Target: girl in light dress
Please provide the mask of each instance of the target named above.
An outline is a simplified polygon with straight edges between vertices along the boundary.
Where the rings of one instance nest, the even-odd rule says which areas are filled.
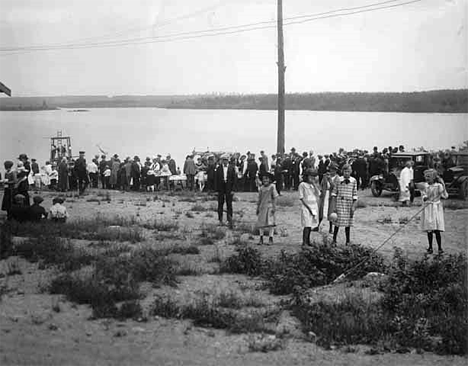
[[[444,214],[441,198],[446,199],[448,196],[445,185],[442,179],[438,177],[438,172],[434,169],[429,169],[424,172],[426,182],[421,192],[424,207],[421,218],[421,229],[427,233],[428,245],[427,253],[432,254],[433,252],[433,236],[435,233],[439,254],[443,254],[441,232],[445,231]]]
[[[274,227],[276,226],[275,214],[276,208],[276,198],[279,196],[273,183],[275,177],[269,173],[265,173],[262,177],[262,186],[259,187],[257,208],[256,213],[258,217],[257,222],[257,227],[259,230],[260,238],[259,245],[264,244],[263,238],[264,232],[268,229],[269,240],[268,244],[273,244]]]
[[[303,238],[302,245],[311,245],[310,236],[313,226],[315,231],[318,231],[319,217],[319,205],[321,192],[320,191],[318,180],[318,172],[314,169],[305,169],[303,176],[303,181],[299,185],[299,198],[301,202],[301,225],[303,229]]]
[[[324,217],[325,213],[327,218],[329,222],[329,233],[332,234],[333,232],[333,221],[330,220],[330,216],[332,212],[332,196],[331,194],[335,185],[339,182],[339,177],[337,173],[338,168],[333,162],[327,168],[328,172],[324,176],[321,183],[321,191],[319,211],[319,226]]]

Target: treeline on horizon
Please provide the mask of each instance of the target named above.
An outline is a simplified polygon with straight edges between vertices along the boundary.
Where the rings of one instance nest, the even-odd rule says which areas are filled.
[[[442,90],[402,93],[354,93],[336,92],[314,93],[292,93],[286,95],[285,104],[287,110],[345,111],[382,112],[441,113],[468,113],[468,90],[463,88],[458,90]],[[45,103],[50,109],[59,108],[115,108],[148,107],[180,109],[240,109],[277,110],[277,94],[211,94],[210,95],[170,96],[117,96],[113,97],[101,96],[64,96],[52,97],[0,98],[0,110],[30,110],[36,108],[40,110]]]

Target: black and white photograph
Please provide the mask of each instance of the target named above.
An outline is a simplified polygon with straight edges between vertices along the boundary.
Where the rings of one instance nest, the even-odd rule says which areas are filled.
[[[0,364],[6,366],[145,366],[154,365],[205,366],[366,365],[394,366],[467,365],[468,343],[468,0],[0,0]]]

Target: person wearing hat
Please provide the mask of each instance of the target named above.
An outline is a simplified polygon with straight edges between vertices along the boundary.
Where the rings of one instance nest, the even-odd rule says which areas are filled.
[[[340,227],[345,227],[346,245],[350,244],[350,229],[353,225],[354,221],[354,213],[356,209],[358,197],[357,192],[357,183],[355,178],[351,177],[351,166],[346,163],[343,167],[343,177],[340,177],[333,189],[332,194],[333,199],[332,202],[333,208],[332,212],[337,214],[337,222],[336,220],[333,236],[333,244],[335,244]]]
[[[234,167],[229,165],[229,157],[226,153],[221,156],[221,163],[216,170],[215,175],[215,190],[218,194],[218,218],[221,225],[223,222],[223,212],[224,202],[226,202],[227,210],[227,219],[230,226],[232,226],[232,222],[233,210],[232,208],[233,194],[234,187],[236,183],[237,178],[236,173]]]
[[[184,164],[183,169],[183,173],[186,175],[187,179],[187,188],[192,191],[195,189],[195,176],[197,172],[197,171],[194,160],[192,155],[187,155]]]
[[[79,194],[82,195],[85,191],[89,183],[89,180],[87,172],[87,165],[85,157],[85,152],[83,151],[79,151],[79,158],[75,160],[75,165],[74,170],[76,174],[78,180],[78,184]]]
[[[53,204],[49,211],[48,218],[54,222],[63,223],[65,223],[69,215],[67,211],[65,206],[63,204],[64,200],[60,197],[55,197],[52,202]]]
[[[317,170],[308,168],[310,169],[305,170],[303,174],[303,180],[299,185],[298,189],[299,193],[299,199],[301,202],[301,225],[303,229],[303,236],[302,245],[311,246],[310,236],[313,226],[318,232],[319,215],[320,190],[318,180],[318,174]]]
[[[247,163],[246,182],[247,187],[249,192],[256,192],[257,190],[256,181],[257,173],[259,169],[259,168],[255,160],[255,158],[254,154],[249,154],[251,155],[248,155]]]
[[[42,220],[43,219],[47,218],[47,213],[44,207],[40,205],[44,200],[41,196],[37,195],[33,197],[33,204],[29,209],[29,220],[33,222],[38,222]]]
[[[421,195],[423,202],[424,208],[421,215],[421,230],[427,233],[428,243],[427,253],[432,254],[433,252],[433,236],[435,233],[439,254],[443,254],[441,232],[445,232],[445,226],[443,205],[440,199],[448,199],[448,194],[445,185],[435,169],[429,169],[423,172],[426,182],[422,186]]]
[[[106,180],[104,174],[107,166],[109,162],[107,161],[106,160],[106,155],[101,155],[101,159],[98,166],[99,168],[99,173],[101,184],[102,189],[106,188]]]
[[[275,214],[276,208],[276,200],[279,195],[273,183],[274,181],[274,175],[270,173],[265,173],[262,177],[262,185],[259,187],[258,198],[256,213],[258,218],[256,226],[259,230],[260,239],[259,242],[260,245],[264,244],[263,239],[264,233],[268,228],[269,244],[273,244],[274,227],[276,226]]]

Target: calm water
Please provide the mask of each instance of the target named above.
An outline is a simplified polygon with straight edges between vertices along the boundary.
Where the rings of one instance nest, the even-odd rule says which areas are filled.
[[[245,152],[249,150],[258,153],[262,148],[270,155],[276,148],[276,126],[277,116],[275,111],[215,110],[172,110],[147,108],[91,109],[87,112],[76,113],[65,111],[0,112],[0,161],[16,158],[23,151],[30,157],[36,157],[42,165],[49,155],[50,138],[59,130],[72,138],[72,147],[74,155],[83,148],[89,157],[98,153],[98,144],[112,154],[117,153],[122,157],[138,155],[143,159],[147,156],[172,154],[178,164],[182,164],[184,157],[194,149],[236,151]],[[381,147],[403,144],[407,147],[423,146],[430,149],[448,148],[468,139],[468,114],[430,114],[286,111],[286,149],[294,147],[300,152],[312,149],[317,153],[327,153],[335,151],[340,147],[351,150],[357,148],[371,150],[374,145]]]

